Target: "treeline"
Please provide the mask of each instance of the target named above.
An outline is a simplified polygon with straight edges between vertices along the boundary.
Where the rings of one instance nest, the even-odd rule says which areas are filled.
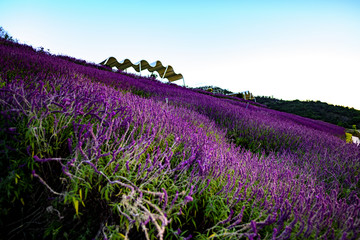
[[[223,95],[233,94],[233,92],[229,91],[230,90],[219,88],[221,87],[213,86],[200,86],[202,87],[197,87],[194,89],[200,89],[205,91],[209,91],[216,94],[225,94]]]
[[[261,96],[263,97],[256,97],[256,101],[267,106],[268,108],[285,112],[294,114],[313,119],[320,120],[341,126],[347,128],[353,128],[354,124],[358,130],[360,127],[360,111],[353,108],[332,105],[324,102],[318,101],[308,101],[292,100],[294,101],[281,100],[274,98]]]
[[[6,40],[14,42],[18,42],[18,40],[13,38],[4,28],[0,26],[0,38],[2,38]]]

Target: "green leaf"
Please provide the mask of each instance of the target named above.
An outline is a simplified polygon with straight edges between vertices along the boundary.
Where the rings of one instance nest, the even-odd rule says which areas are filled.
[[[73,201],[76,213],[77,217],[78,216],[79,202],[79,201],[74,198],[76,197],[73,197]]]

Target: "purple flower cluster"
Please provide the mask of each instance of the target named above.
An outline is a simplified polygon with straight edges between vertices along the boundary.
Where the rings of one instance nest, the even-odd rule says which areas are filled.
[[[147,237],[150,220],[161,240],[171,219],[190,204],[196,204],[196,198],[209,194],[220,197],[230,211],[227,217],[218,221],[215,227],[207,229],[224,238],[245,237],[251,239],[262,238],[285,239],[293,238],[354,239],[360,237],[360,200],[359,196],[360,148],[354,144],[347,144],[340,137],[345,130],[330,124],[272,110],[233,98],[215,97],[178,86],[165,84],[146,78],[136,78],[126,75],[100,70],[96,66],[80,65],[66,59],[35,51],[27,46],[0,42],[0,77],[4,85],[0,90],[0,100],[1,114],[14,122],[25,118],[34,143],[27,151],[34,154],[34,161],[40,163],[54,161],[61,165],[64,175],[73,181],[89,181],[87,174],[91,171],[106,180],[104,190],[115,186],[121,196],[109,196],[109,204],[116,204],[119,214],[126,217],[130,225],[136,222],[141,225]],[[50,144],[57,144],[62,151],[49,151]]]

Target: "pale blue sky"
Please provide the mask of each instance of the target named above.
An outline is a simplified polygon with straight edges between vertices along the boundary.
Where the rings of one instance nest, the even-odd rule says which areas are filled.
[[[256,0],[240,1],[141,1],[34,1],[0,0],[0,25],[13,36],[23,42],[37,47],[41,46],[56,54],[60,53],[98,63],[111,55],[120,60],[128,58],[135,62],[144,59],[150,62],[159,60],[174,67],[175,71],[184,74],[186,84],[190,86],[215,85],[236,92],[249,90],[256,95],[266,95],[284,99],[319,100],[334,104],[360,108],[360,1],[333,0],[313,1],[260,1]]]

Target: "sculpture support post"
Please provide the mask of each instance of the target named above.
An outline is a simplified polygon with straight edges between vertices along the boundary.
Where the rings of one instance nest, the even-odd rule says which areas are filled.
[[[162,77],[162,81],[163,80],[167,71],[168,67],[169,66],[167,66]]]

